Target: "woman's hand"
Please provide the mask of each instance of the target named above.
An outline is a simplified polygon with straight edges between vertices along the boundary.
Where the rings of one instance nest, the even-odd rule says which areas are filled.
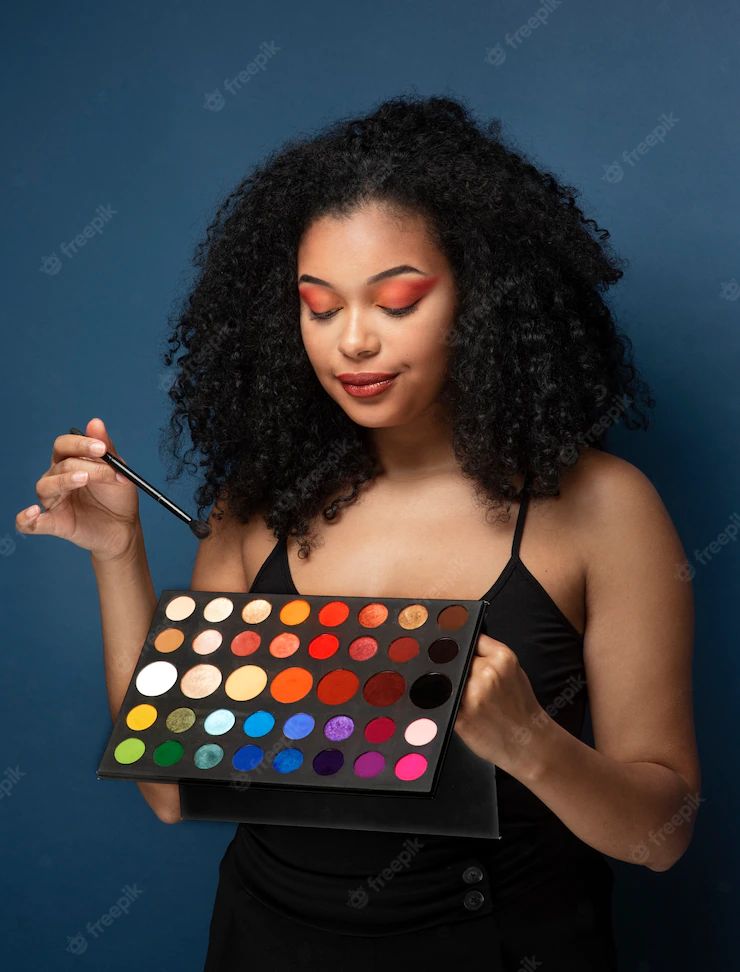
[[[539,749],[537,745],[538,739],[551,720],[537,700],[528,677],[521,667],[516,655],[507,645],[481,633],[476,644],[476,654],[472,661],[454,728],[469,748],[478,755],[515,777],[524,778],[535,770]]]
[[[98,456],[106,451],[118,456],[101,419],[95,418],[88,423],[85,437],[70,433],[58,436],[54,443],[50,467],[36,483],[36,493],[41,509],[37,506],[21,512],[16,517],[16,528],[20,533],[58,536],[88,550],[101,560],[114,560],[127,554],[139,530],[138,489],[132,482],[120,475]],[[94,444],[102,442],[105,448],[95,451]],[[80,481],[73,477],[84,474]]]

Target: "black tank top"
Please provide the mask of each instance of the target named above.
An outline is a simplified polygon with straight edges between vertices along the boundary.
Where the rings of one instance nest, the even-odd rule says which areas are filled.
[[[443,923],[477,918],[515,904],[526,910],[527,893],[549,881],[563,900],[575,900],[573,888],[585,889],[596,905],[610,901],[613,872],[602,855],[576,837],[538,797],[513,777],[497,769],[500,839],[480,839],[241,823],[223,861],[246,890],[265,905],[286,916],[326,930],[345,934],[384,935],[411,931]],[[582,637],[519,558],[519,550],[529,499],[526,492],[520,504],[509,561],[483,599],[490,602],[481,630],[513,649],[542,707],[563,727],[579,738],[583,728],[587,699]],[[262,565],[249,593],[298,593],[291,578],[285,538],[280,539]]]

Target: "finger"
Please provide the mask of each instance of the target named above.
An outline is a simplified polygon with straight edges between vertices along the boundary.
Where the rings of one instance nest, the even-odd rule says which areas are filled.
[[[44,509],[48,510],[57,504],[62,497],[72,490],[94,483],[103,483],[120,485],[121,481],[117,477],[116,471],[106,463],[86,463],[83,459],[66,460],[61,464],[63,468],[67,462],[71,464],[58,473],[44,476],[38,481],[36,489],[38,501]],[[124,484],[129,482],[123,477]],[[84,463],[86,468],[80,468]]]
[[[53,533],[53,516],[41,510],[37,503],[17,514],[15,522],[16,529],[19,533],[28,534],[37,534],[41,535]]]
[[[51,459],[51,468],[68,458],[77,457],[98,460],[104,454],[108,447],[106,442],[96,437],[83,436],[71,433],[58,436],[54,441]]]
[[[99,418],[93,418],[87,423],[86,432],[87,435],[101,441],[106,445],[107,451],[118,458],[122,458],[118,453],[109,435],[103,420]]]
[[[486,656],[495,655],[501,649],[512,650],[506,644],[491,637],[481,632],[477,640],[475,654],[481,656]]]

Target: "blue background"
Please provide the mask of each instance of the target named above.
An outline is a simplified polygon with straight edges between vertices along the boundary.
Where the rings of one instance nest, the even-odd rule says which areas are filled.
[[[615,916],[623,972],[734,968],[739,942],[729,940],[730,917],[738,912],[736,813],[737,542],[696,560],[740,510],[735,424],[740,413],[736,380],[740,345],[740,249],[738,245],[738,10],[729,2],[561,0],[541,26],[512,46],[504,42],[537,11],[537,3],[411,0],[266,4],[171,2],[20,4],[5,12],[2,191],[6,274],[2,314],[4,446],[0,571],[3,609],[1,779],[15,766],[23,774],[0,800],[0,827],[4,836],[0,953],[8,970],[127,969],[139,958],[158,972],[201,970],[220,859],[235,825],[190,822],[171,827],[159,822],[133,784],[96,780],[95,769],[111,728],[103,674],[97,591],[87,552],[57,539],[17,535],[14,516],[32,502],[55,436],[102,416],[120,454],[152,482],[165,485],[157,437],[169,414],[162,360],[167,312],[190,278],[189,258],[215,204],[255,161],[284,139],[342,115],[365,113],[379,100],[407,90],[464,96],[481,116],[497,115],[522,148],[584,193],[582,203],[632,265],[612,301],[659,403],[649,434],[617,428],[610,445],[654,481],[677,527],[694,570],[697,615],[695,698],[704,798],[691,847],[675,867],[663,874],[613,861],[617,874]],[[142,496],[141,511],[155,589],[188,587],[197,541],[176,519]],[[84,931],[116,902],[126,884],[142,889],[129,911],[95,938]],[[99,205],[116,210],[102,230],[69,258],[60,249],[91,222]],[[272,41],[278,49],[259,73],[232,93],[224,87]],[[665,112],[676,120],[663,142],[625,161]],[[169,492],[191,510],[193,483],[184,478]],[[89,946],[79,956],[67,950],[68,940],[81,931]],[[55,253],[61,264],[54,274],[40,268]]]

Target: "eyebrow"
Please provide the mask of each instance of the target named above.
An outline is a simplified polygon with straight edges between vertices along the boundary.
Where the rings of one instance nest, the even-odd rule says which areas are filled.
[[[369,286],[383,279],[407,273],[415,273],[424,276],[429,275],[411,265],[400,265],[395,267],[385,270],[368,278],[365,283]],[[328,282],[316,277],[302,273],[297,283],[310,283],[335,289],[333,285]]]

